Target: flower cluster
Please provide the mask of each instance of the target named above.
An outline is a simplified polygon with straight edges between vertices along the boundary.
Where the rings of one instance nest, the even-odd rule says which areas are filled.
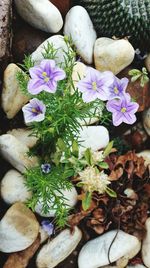
[[[97,98],[103,101],[108,101],[106,105],[107,110],[111,112],[112,112],[113,125],[117,126],[119,125],[123,122],[129,124],[133,124],[136,120],[135,114],[140,106],[135,102],[132,102],[129,94],[125,92],[129,81],[128,80],[127,78],[118,79],[117,77],[113,75],[113,73],[108,71],[104,72],[100,72],[91,67],[87,67],[87,72],[85,78],[84,78],[78,82],[77,86],[79,90],[79,91],[83,93],[82,95],[83,101],[88,103],[89,102],[96,100]]]
[[[107,185],[111,184],[110,183],[110,181],[108,179],[108,175],[103,172],[105,171],[101,171],[101,173],[96,167],[88,166],[88,167],[83,170],[84,171],[79,172],[79,178],[83,184],[83,188],[85,192],[91,192],[96,191],[100,193],[101,194],[105,193],[107,189]]]
[[[65,72],[61,69],[57,67],[55,61],[53,60],[44,59],[39,66],[35,66],[29,69],[29,73],[31,77],[28,84],[28,92],[33,95],[37,95],[43,91],[45,91],[49,93],[55,93],[57,89],[57,82],[64,79],[66,76]],[[25,123],[38,122],[43,121],[45,117],[46,107],[44,103],[36,98],[32,99],[31,99],[29,103],[25,105],[22,109],[24,116]]]

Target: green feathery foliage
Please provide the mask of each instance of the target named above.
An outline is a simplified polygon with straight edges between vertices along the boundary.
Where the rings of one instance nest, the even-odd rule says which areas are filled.
[[[61,192],[63,190],[70,190],[73,184],[67,179],[75,174],[75,170],[70,163],[61,161],[64,155],[65,159],[67,159],[72,155],[78,146],[78,139],[79,131],[81,127],[80,122],[85,119],[94,117],[99,112],[99,117],[102,118],[104,107],[105,106],[103,102],[99,100],[94,101],[88,104],[83,102],[80,92],[75,89],[72,77],[73,68],[75,64],[75,52],[70,46],[70,39],[65,38],[68,49],[65,53],[64,64],[59,66],[64,69],[67,77],[63,80],[58,82],[55,94],[51,94],[45,91],[33,96],[44,102],[46,109],[45,119],[40,122],[34,122],[29,126],[32,131],[32,134],[38,138],[37,144],[30,150],[29,154],[38,156],[40,163],[38,167],[29,169],[25,172],[26,185],[33,194],[30,200],[28,200],[28,206],[34,210],[36,204],[40,201],[44,213],[47,213],[51,209],[56,209],[56,221],[58,226],[63,227],[66,223],[67,216],[70,208],[64,204],[66,200]],[[32,98],[34,97],[28,93],[27,86],[30,78],[29,73],[29,69],[34,66],[31,56],[25,57],[24,63],[21,66],[24,72],[18,72],[17,77],[22,92]],[[43,58],[54,59],[55,61],[57,50],[49,43],[43,54]],[[43,163],[51,163],[51,169],[49,174],[43,174],[41,166]]]

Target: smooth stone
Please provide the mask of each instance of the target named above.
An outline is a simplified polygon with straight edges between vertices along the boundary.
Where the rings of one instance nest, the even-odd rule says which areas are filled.
[[[27,187],[25,185],[25,178],[17,171],[12,169],[8,171],[2,179],[1,184],[1,188],[0,190],[2,199],[7,203],[10,204],[12,204],[19,201],[22,202],[28,201],[26,200],[32,197],[32,193],[28,191]]]
[[[7,116],[8,119],[12,119],[27,102],[28,102],[29,98],[22,93],[20,88],[19,83],[16,77],[18,72],[22,70],[15,64],[12,63],[8,65],[4,72],[4,77],[2,95],[2,107]]]
[[[43,244],[49,237],[48,233],[40,226],[39,230],[40,238],[40,244]]]
[[[81,6],[75,6],[70,9],[66,16],[64,28],[64,34],[72,37],[73,42],[77,49],[77,51],[86,63],[91,64],[93,63],[93,55],[94,45],[97,35],[96,37],[96,32],[94,29],[93,24],[86,10],[86,9]]]
[[[135,52],[134,48],[132,46],[128,41],[124,39],[118,40],[114,40],[109,38],[103,37],[96,39],[94,50],[94,59],[95,65],[97,70],[102,71],[111,71],[116,75],[126,67],[131,64],[134,58]]]
[[[22,173],[26,172],[26,168],[30,168],[36,166],[38,163],[38,159],[35,157],[29,157],[28,155],[29,149],[28,147],[13,136],[9,134],[5,134],[0,136],[0,152],[3,157],[15,168]]]
[[[79,243],[82,237],[82,234],[79,228],[77,227],[76,226],[72,234],[71,233],[69,229],[66,229],[64,230],[57,236],[51,241],[42,247],[37,256],[36,262],[37,266],[37,268],[52,268],[57,266],[57,264],[58,264],[68,257],[77,246]]]
[[[73,69],[72,76],[73,83],[74,87],[72,90],[72,94],[74,91],[74,89],[77,89],[77,83],[86,76],[86,73],[87,67],[84,63],[80,62],[75,62]]]
[[[62,64],[62,66],[65,62],[64,57],[67,55],[64,53],[68,52],[68,47],[65,41],[63,36],[61,35],[55,35],[45,40],[31,55],[32,59],[35,63],[35,65],[41,64],[39,63],[44,59],[43,54],[45,51],[45,47],[49,46],[48,45],[48,43],[52,45],[57,50],[56,54],[55,61],[57,64]]]
[[[146,131],[149,136],[150,136],[150,108],[148,108],[145,112],[144,110],[143,117],[143,124]]]
[[[108,145],[109,141],[109,134],[107,129],[103,126],[83,126],[81,130],[80,131],[79,137],[79,141],[81,141],[81,145],[79,147],[79,157],[81,157],[84,153],[87,148],[89,148],[93,151],[96,151],[104,148]]]
[[[39,232],[39,224],[31,210],[26,207],[23,203],[18,202],[11,206],[3,217],[0,223],[0,251],[7,253],[20,251],[25,249],[31,245],[36,239]]]
[[[146,221],[145,225],[146,229],[147,232],[145,237],[143,241],[142,248],[142,257],[143,263],[144,263],[146,267],[150,268],[150,216]]]
[[[145,162],[144,165],[145,163],[145,167],[146,166],[150,165],[150,150],[145,150],[139,153],[137,153],[138,156],[142,156],[144,158]]]
[[[61,14],[57,8],[50,1],[46,0],[15,0],[16,7],[18,12],[20,16],[32,26],[36,28],[40,29],[46,32],[55,33],[59,32],[63,25],[63,22]]]
[[[62,192],[64,197],[66,198],[65,203],[66,201],[66,207],[74,207],[76,205],[77,201],[78,201],[77,196],[78,195],[76,190],[74,186],[73,186],[71,190],[70,191],[68,190],[64,190],[60,191]],[[35,212],[41,216],[46,217],[54,217],[56,212],[56,210],[50,208],[47,214],[44,214],[42,210],[42,200],[39,200],[39,201],[35,207]],[[49,203],[49,207],[53,206],[52,205],[52,201],[50,202]],[[58,195],[59,197],[59,193],[55,193]]]
[[[115,236],[116,236],[117,230],[112,230],[86,243],[82,248],[79,254],[78,260],[78,264],[79,268],[98,268],[109,264],[108,254],[109,248]],[[117,261],[122,258],[126,259],[126,263],[125,266],[121,266],[121,262],[119,267],[125,267],[130,259],[131,259],[140,251],[141,245],[140,241],[135,237],[124,232],[120,230],[119,230],[118,234],[111,247],[109,257],[110,255],[110,261],[113,262]]]
[[[9,134],[15,137],[21,142],[28,147],[31,148],[35,145],[38,139],[37,137],[32,135],[32,130],[31,130],[24,128],[20,128],[16,129],[13,129],[7,132],[7,134]]]

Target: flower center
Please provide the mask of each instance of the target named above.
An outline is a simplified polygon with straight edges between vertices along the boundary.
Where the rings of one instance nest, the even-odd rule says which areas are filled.
[[[35,114],[40,114],[41,112],[41,111],[35,108],[32,108],[32,112]]]
[[[117,94],[119,93],[119,91],[117,87],[114,87],[114,93]]]
[[[44,82],[47,82],[45,83],[49,82],[50,78],[48,77],[46,72],[43,72],[42,75],[44,78]]]
[[[97,89],[97,83],[96,82],[92,82],[92,88],[95,92]]]
[[[124,106],[121,110],[122,113],[125,113],[126,112],[126,108]]]

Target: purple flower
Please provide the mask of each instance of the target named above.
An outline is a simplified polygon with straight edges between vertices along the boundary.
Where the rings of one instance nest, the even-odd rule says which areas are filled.
[[[22,109],[24,116],[25,123],[30,123],[35,121],[38,122],[43,121],[45,117],[46,107],[44,103],[36,98],[32,99],[31,99],[29,103],[25,105]]]
[[[129,80],[126,78],[122,78],[121,80],[114,76],[114,81],[110,87],[109,90],[109,100],[116,98],[120,98],[124,97],[125,91],[127,87]]]
[[[45,59],[44,61],[43,59],[40,65],[41,66],[37,66],[30,68],[29,72],[31,77],[28,84],[28,90],[32,95],[38,94],[42,91],[45,91],[51,93],[55,93],[57,88],[57,81],[62,80],[66,77],[65,72],[61,69],[57,67],[54,60]]]
[[[136,102],[132,102],[129,94],[125,94],[123,98],[116,100],[117,99],[110,100],[107,102],[106,107],[108,111],[112,112],[113,122],[114,126],[118,126],[119,125],[123,122],[128,124],[132,124],[136,121],[136,117],[135,114],[137,111],[139,107],[139,106]]]
[[[44,163],[46,164],[42,164],[41,167],[43,173],[48,174],[51,170],[51,165],[48,163]]]
[[[109,88],[111,84],[112,84],[114,80],[114,76],[113,73],[108,71],[104,72],[100,72],[91,67],[87,67],[87,74],[85,78],[81,80],[77,83],[77,88],[78,86],[79,91],[83,93],[82,97],[85,103],[86,101],[87,103],[93,101],[98,98],[99,99],[104,101],[108,100],[109,92]]]
[[[48,233],[49,236],[53,234],[54,230],[54,226],[49,220],[45,220],[41,222],[42,227],[44,231]]]

